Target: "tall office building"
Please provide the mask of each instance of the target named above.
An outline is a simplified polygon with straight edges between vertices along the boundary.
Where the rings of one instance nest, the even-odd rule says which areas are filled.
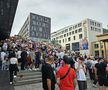
[[[24,24],[19,32],[19,34],[18,35],[26,39],[30,39],[34,41],[49,41],[50,39],[51,25],[51,19],[48,17],[43,16],[32,13],[30,13],[30,14],[27,18]]]
[[[18,3],[19,0],[0,0],[0,40],[4,39],[9,38],[11,31],[14,19],[17,7]]]
[[[92,42],[96,40],[96,35],[103,34],[103,32],[102,23],[99,22],[94,20],[88,19],[84,19],[86,20],[83,20],[80,22],[76,24],[68,26],[56,31],[57,32],[53,32],[51,35],[51,40],[59,41],[57,42],[62,45],[63,48],[64,46],[64,49],[71,50],[71,51],[80,52],[81,54],[85,54],[87,55],[91,54],[91,42]]]

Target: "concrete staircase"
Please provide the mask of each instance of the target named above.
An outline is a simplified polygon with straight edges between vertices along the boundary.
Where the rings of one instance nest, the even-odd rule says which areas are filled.
[[[30,84],[34,84],[42,82],[42,75],[40,71],[38,70],[36,71],[22,71],[18,72],[17,78],[14,79],[14,85],[17,86],[26,85]]]

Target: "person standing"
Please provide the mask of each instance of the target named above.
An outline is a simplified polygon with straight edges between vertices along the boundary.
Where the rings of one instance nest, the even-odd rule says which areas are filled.
[[[84,62],[84,58],[80,57],[79,58],[78,62],[75,63],[75,69],[76,71],[78,84],[79,90],[87,90],[87,81],[85,73],[86,73],[86,68]]]
[[[99,86],[99,90],[103,90],[103,86],[107,87],[106,88],[106,90],[108,90],[108,73],[107,69],[108,65],[107,67],[108,63],[108,62],[105,62],[103,58],[99,58],[98,62],[100,62],[95,65],[96,69],[96,77],[98,80]]]
[[[21,70],[25,70],[25,65],[27,61],[27,53],[25,49],[21,52]]]
[[[72,69],[70,65],[70,60],[69,62],[70,58],[69,60],[68,56],[65,55],[63,58],[64,64],[64,66],[60,68],[57,72],[57,83],[60,89],[61,90],[75,90],[76,84],[76,75],[74,69]]]
[[[42,81],[43,89],[46,90],[55,90],[55,84],[56,82],[54,72],[52,67],[51,66],[54,62],[54,57],[53,56],[49,56],[48,59],[48,61],[42,65]]]
[[[2,70],[6,70],[6,54],[4,50],[2,50],[1,53],[1,58],[2,66]]]
[[[10,84],[13,84],[13,76],[15,78],[17,74],[18,68],[17,66],[18,62],[17,58],[16,57],[15,53],[14,51],[12,55],[11,55],[9,68],[10,74]]]

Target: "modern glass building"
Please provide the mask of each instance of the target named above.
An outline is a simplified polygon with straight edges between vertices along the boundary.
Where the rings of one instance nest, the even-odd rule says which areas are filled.
[[[30,14],[27,18],[21,29],[22,30],[20,30],[18,35],[22,37],[22,38],[34,40],[32,41],[49,41],[50,40],[51,26],[51,19],[48,17],[47,17],[40,15],[32,13],[30,13]]]
[[[0,0],[0,40],[8,38],[10,35],[13,22],[15,15],[16,10],[18,2],[18,0]]]

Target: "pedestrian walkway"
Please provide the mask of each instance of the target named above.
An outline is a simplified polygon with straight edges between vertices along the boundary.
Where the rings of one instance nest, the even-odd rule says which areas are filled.
[[[14,86],[12,85],[10,85],[9,80],[9,72],[7,71],[0,71],[0,90],[14,90]]]
[[[37,83],[39,84],[34,84],[21,86],[15,86],[15,90],[43,90],[42,87],[42,83]],[[92,85],[92,83],[89,79],[87,82],[88,86],[88,89],[86,90],[98,90],[98,88],[94,88]],[[57,86],[56,85],[56,89],[54,90],[59,90]],[[75,90],[78,90],[78,86],[77,86]]]

